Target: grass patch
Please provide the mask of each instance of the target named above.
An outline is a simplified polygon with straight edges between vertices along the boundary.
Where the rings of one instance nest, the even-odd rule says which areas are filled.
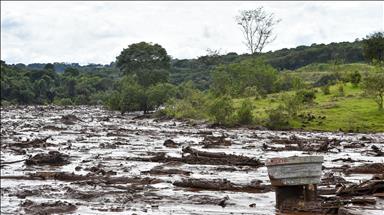
[[[308,114],[314,116],[313,120],[308,121],[298,118],[291,121],[291,124],[294,128],[306,130],[329,131],[362,132],[384,132],[384,112],[378,111],[376,103],[370,98],[363,96],[363,91],[358,87],[354,87],[349,83],[344,85],[345,96],[341,97],[337,97],[337,86],[330,86],[331,94],[327,95],[323,94],[320,89],[317,90],[316,97],[314,104],[308,105],[299,113],[302,115],[307,116]],[[294,93],[292,92],[285,92],[283,93],[270,94],[267,98],[261,99],[252,99],[254,106],[253,115],[265,122],[269,110],[278,107],[281,103],[279,97]],[[234,104],[235,108],[238,108],[243,99],[234,99]]]

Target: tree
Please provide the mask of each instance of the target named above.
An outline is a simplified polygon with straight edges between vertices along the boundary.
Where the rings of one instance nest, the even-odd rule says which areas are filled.
[[[378,106],[378,108],[381,112],[383,110],[383,106],[384,88],[384,74],[383,72],[379,72],[377,73],[373,73],[369,74],[364,78],[363,83],[363,89],[365,90],[366,94],[371,96],[374,99]]]
[[[363,41],[363,50],[365,58],[370,62],[374,60],[379,61],[384,61],[384,32],[376,32],[372,34],[367,36]]]
[[[256,87],[259,91],[260,94],[269,93],[274,90],[274,84],[278,76],[278,72],[272,67],[259,59],[248,59],[240,62],[227,65],[221,66],[215,69],[212,74],[212,89],[215,94],[220,95],[230,95],[236,97],[247,94],[249,87]]]
[[[251,54],[256,53],[260,53],[266,45],[272,42],[275,38],[273,35],[273,28],[276,24],[280,22],[280,19],[276,19],[273,13],[267,13],[263,7],[259,7],[253,10],[244,10],[240,11],[240,15],[236,16],[236,21],[238,25],[240,25],[242,31],[245,39],[245,44],[251,53]]]
[[[78,76],[80,72],[79,71],[79,70],[75,68],[69,67],[70,68],[66,68],[64,71],[64,75],[67,76]]]
[[[49,63],[44,66],[44,70],[56,71],[55,70],[55,68],[53,64]]]
[[[154,44],[142,42],[129,45],[128,48],[124,49],[121,53],[117,58],[116,66],[126,75],[131,75],[137,80],[139,84],[147,87],[148,86],[161,82],[166,82],[168,79],[168,72],[170,68],[170,58],[167,54],[166,50],[158,44]]]

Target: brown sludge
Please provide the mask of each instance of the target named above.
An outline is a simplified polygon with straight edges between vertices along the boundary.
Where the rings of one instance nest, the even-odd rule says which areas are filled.
[[[242,166],[246,166],[259,167],[265,165],[261,161],[257,159],[239,155],[235,155],[231,154],[210,152],[197,150],[192,148],[188,146],[182,149],[183,155],[181,158],[175,157],[166,156],[166,153],[160,152],[149,158],[127,158],[127,160],[143,161],[154,162],[168,162],[175,161],[182,162],[188,164],[194,164],[217,165],[225,165]]]
[[[27,214],[40,215],[45,214],[43,215],[57,214],[72,213],[76,211],[77,207],[74,205],[70,203],[61,201],[42,203],[37,203],[30,200],[25,200],[27,201],[23,202],[21,206],[25,209],[24,210]]]
[[[211,180],[199,179],[182,179],[184,180],[174,182],[173,185],[180,187],[184,187],[189,188],[201,190],[207,190],[228,191],[242,192],[255,193],[261,193],[268,192],[272,190],[272,187],[268,185],[262,185],[258,183],[254,184],[249,184],[243,185],[235,184],[225,179],[215,179]]]
[[[40,153],[26,160],[25,163],[28,165],[64,165],[69,163],[69,156],[65,154],[61,153],[57,151],[50,151],[47,153]]]

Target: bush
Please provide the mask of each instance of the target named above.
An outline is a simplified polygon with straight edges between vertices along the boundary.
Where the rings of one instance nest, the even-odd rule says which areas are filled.
[[[64,98],[60,99],[55,99],[53,102],[53,104],[61,106],[67,106],[72,105],[74,104],[72,100],[69,98]]]
[[[291,127],[289,122],[290,118],[288,113],[285,112],[283,107],[279,106],[278,108],[270,110],[268,114],[267,123],[267,127],[270,129],[287,129]]]
[[[165,104],[164,112],[167,116],[182,119],[186,118],[191,119],[203,119],[207,117],[207,96],[199,90],[193,87],[190,83],[186,83],[179,86],[177,98],[172,98],[168,100]]]
[[[336,83],[336,82],[338,79],[337,75],[333,74],[329,74],[331,75],[326,75],[322,76],[319,80],[314,83],[314,86],[317,87],[328,85],[332,85],[332,84]]]
[[[204,119],[206,115],[206,114],[205,110],[195,103],[194,104],[188,99],[170,99],[166,104],[164,111],[164,112],[167,116],[179,119]]]
[[[345,95],[344,92],[344,86],[342,82],[338,82],[337,86],[337,90],[338,94],[337,96],[342,97]]]
[[[357,87],[361,80],[361,75],[358,71],[354,71],[356,72],[351,73],[349,78],[350,80],[350,81],[354,87]]]
[[[148,96],[148,101],[151,107],[157,108],[164,104],[165,102],[176,95],[176,88],[174,85],[166,83],[160,83],[149,87],[146,92],[146,93]]]
[[[323,86],[321,87],[321,91],[322,91],[324,95],[329,95],[330,93],[330,86],[328,85]]]
[[[223,96],[217,98],[210,104],[208,112],[210,117],[212,118],[213,122],[221,125],[225,125],[230,124],[231,115],[232,115],[234,109],[233,107],[231,98],[228,96]]]
[[[316,97],[315,94],[316,93],[312,90],[308,91],[310,90],[301,90],[296,93],[296,96],[300,97],[303,103],[312,103]]]
[[[254,98],[259,99],[263,97],[262,92],[261,94],[259,90],[256,86],[252,86],[250,87],[246,87],[244,91],[243,96],[248,97],[256,97]]]
[[[372,73],[367,75],[364,79],[362,84],[365,94],[374,99],[378,106],[378,110],[382,111],[383,110],[384,96],[384,72],[375,72],[377,73]]]
[[[107,99],[106,104],[107,107],[112,110],[120,110],[121,106],[120,105],[121,100],[120,95],[120,93],[116,91],[114,91],[110,93],[109,99]]]
[[[301,96],[295,95],[286,95],[282,97],[283,106],[280,108],[283,108],[288,114],[292,116],[296,116],[298,112],[302,109],[303,100]]]
[[[143,110],[145,114],[148,109],[147,100],[144,89],[139,85],[137,84],[132,84],[130,85],[124,86],[120,96],[121,96],[120,105],[120,110],[122,113],[134,111],[139,111]]]
[[[5,100],[1,100],[1,107],[7,107],[12,105],[12,102]]]
[[[245,99],[242,103],[240,108],[237,110],[236,115],[236,122],[240,124],[247,125],[249,125],[253,123],[254,119],[252,112],[254,108],[253,105],[253,104],[249,99]]]

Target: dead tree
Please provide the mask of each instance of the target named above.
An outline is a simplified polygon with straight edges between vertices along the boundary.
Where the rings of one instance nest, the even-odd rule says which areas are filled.
[[[270,43],[276,38],[273,34],[273,27],[282,20],[276,19],[273,13],[267,13],[262,6],[256,9],[252,10],[244,10],[240,11],[240,15],[236,16],[236,21],[239,26],[240,24],[245,40],[245,44],[251,53],[252,54],[256,53],[260,53],[265,46]]]

